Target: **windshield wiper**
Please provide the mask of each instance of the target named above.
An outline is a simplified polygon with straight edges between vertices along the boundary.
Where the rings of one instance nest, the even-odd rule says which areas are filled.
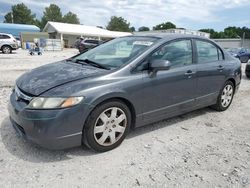
[[[75,62],[73,58],[67,58],[69,59],[65,59],[65,61]]]
[[[109,70],[111,69],[103,65],[88,59],[76,59],[72,61],[76,62],[74,63],[85,62],[87,64],[91,65],[95,67],[101,68],[104,69]],[[70,59],[69,61],[71,61]]]
[[[92,61],[88,59],[76,59],[70,58],[65,60],[68,61],[76,63],[83,64],[82,62],[83,62],[90,65],[100,68],[108,70],[109,70],[111,69],[103,65],[96,62]]]

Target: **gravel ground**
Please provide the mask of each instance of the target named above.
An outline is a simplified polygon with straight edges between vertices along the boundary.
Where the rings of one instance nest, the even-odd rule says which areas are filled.
[[[10,124],[6,107],[11,90],[17,77],[27,71],[38,66],[72,56],[76,54],[77,50],[65,50],[61,52],[48,52],[41,56],[28,56],[27,51],[20,50],[10,55],[0,54],[0,187],[125,187],[250,187],[250,125],[249,120],[250,104],[250,81],[243,75],[242,84],[230,108],[224,112],[217,112],[208,108],[199,110],[137,129],[131,132],[120,147],[109,152],[103,153],[95,153],[85,148],[77,148],[61,151],[50,151],[31,144],[18,137]]]

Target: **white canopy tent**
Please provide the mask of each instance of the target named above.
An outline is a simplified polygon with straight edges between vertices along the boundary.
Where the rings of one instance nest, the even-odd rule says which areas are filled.
[[[93,26],[89,26],[77,24],[72,24],[64,23],[54,22],[48,21],[43,30],[44,32],[48,32],[50,34],[54,34],[54,38],[60,38],[62,42],[68,40],[67,43],[72,43],[72,41],[76,39],[77,36],[90,37],[94,37],[99,39],[102,38],[114,38],[131,35],[133,34],[128,32],[123,32],[111,31]]]

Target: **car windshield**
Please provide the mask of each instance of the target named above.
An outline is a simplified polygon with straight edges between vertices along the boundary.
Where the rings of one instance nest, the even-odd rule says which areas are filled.
[[[132,60],[137,57],[146,50],[158,40],[158,38],[152,37],[147,37],[131,36],[129,37],[124,37],[118,38],[103,44],[80,55],[74,58],[74,60],[79,61],[88,61],[95,62],[95,63],[106,67],[109,69],[115,69],[120,67],[128,63]]]

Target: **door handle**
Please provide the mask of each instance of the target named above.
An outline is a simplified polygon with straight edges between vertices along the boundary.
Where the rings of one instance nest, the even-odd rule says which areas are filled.
[[[188,70],[185,74],[185,75],[190,76],[196,73],[190,70]]]
[[[222,71],[224,68],[224,66],[220,65],[217,67],[217,70]]]

